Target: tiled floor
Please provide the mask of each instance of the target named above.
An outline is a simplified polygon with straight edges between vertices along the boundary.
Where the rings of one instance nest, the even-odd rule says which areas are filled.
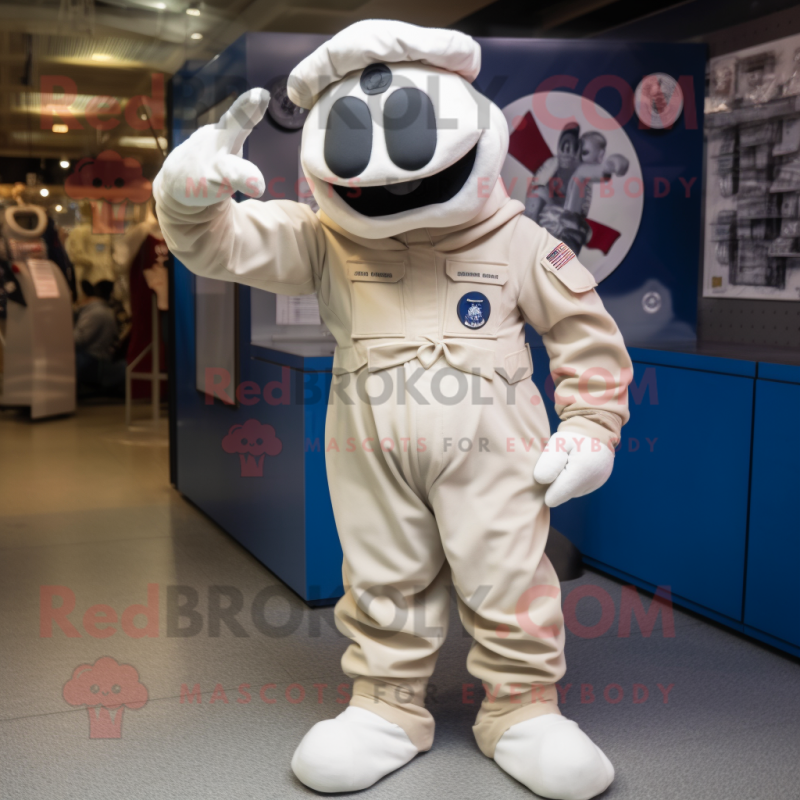
[[[292,750],[311,724],[341,711],[339,658],[346,644],[333,627],[331,609],[310,610],[273,576],[168,485],[165,431],[125,433],[121,406],[83,408],[74,418],[32,424],[11,412],[0,412],[0,797],[8,800],[181,799],[314,796],[293,778],[289,765]],[[800,799],[800,668],[797,661],[676,609],[674,636],[666,636],[660,620],[649,638],[635,626],[630,637],[619,637],[617,620],[603,637],[590,639],[569,635],[563,712],[579,721],[615,762],[618,779],[605,796],[612,800]],[[474,682],[464,667],[469,642],[455,617],[434,678],[437,733],[434,748],[363,795],[370,798],[523,798],[532,796],[476,750],[470,728],[476,707],[463,702],[462,685]],[[123,711],[120,739],[91,738],[87,708],[69,706],[62,691],[77,667],[104,656],[134,667],[149,696],[145,705]],[[92,622],[92,613],[120,618],[131,604],[146,604],[149,583],[158,591],[157,635],[134,638],[119,623]],[[215,636],[207,605],[217,586],[233,586],[243,603],[237,636],[223,625]],[[169,586],[185,586],[182,602],[195,591],[201,629],[178,635],[173,628],[190,624],[188,618],[168,619]],[[42,624],[41,591],[59,594],[67,604],[62,617],[75,627]],[[564,585],[565,594],[589,582],[606,590],[619,608],[621,584],[590,571],[582,579]],[[271,586],[274,595],[265,610],[266,632],[257,629],[250,612],[258,592]],[[586,625],[597,622],[586,602]]]

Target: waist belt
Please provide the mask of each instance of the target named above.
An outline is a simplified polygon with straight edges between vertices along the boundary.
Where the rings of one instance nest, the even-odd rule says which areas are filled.
[[[425,369],[430,368],[442,355],[450,366],[469,374],[476,374],[491,380],[495,373],[495,354],[493,350],[470,343],[452,340],[448,341],[426,336],[414,341],[400,341],[368,347],[368,368],[371,373],[403,364],[415,358],[420,362]]]

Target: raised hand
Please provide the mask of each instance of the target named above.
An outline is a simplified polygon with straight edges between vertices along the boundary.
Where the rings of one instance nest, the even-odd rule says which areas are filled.
[[[249,197],[258,198],[265,192],[265,181],[259,169],[252,163],[242,158],[243,144],[254,127],[263,119],[270,97],[269,92],[261,88],[255,88],[239,96],[219,122],[201,127],[169,155],[154,182],[154,191],[157,201],[160,194],[164,193],[182,205],[194,207],[205,207],[224,201],[238,191]]]

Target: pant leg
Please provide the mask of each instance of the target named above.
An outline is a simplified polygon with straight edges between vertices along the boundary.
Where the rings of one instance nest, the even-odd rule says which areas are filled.
[[[98,385],[99,379],[99,361],[84,350],[76,350],[75,358],[76,362],[76,381],[79,386],[94,388]]]
[[[434,409],[397,404],[395,396],[382,404],[359,402],[350,377],[350,390],[339,393],[335,382],[343,379],[335,376],[326,429],[326,462],[334,514],[344,555],[343,574],[345,593],[335,607],[336,627],[352,641],[341,661],[344,672],[355,680],[351,704],[366,708],[401,726],[420,750],[430,749],[435,725],[431,714],[424,707],[424,693],[447,629],[449,606],[449,575],[435,518],[423,495],[428,468],[426,451],[419,452],[419,441]],[[348,406],[342,399],[343,393],[356,401]]]
[[[544,713],[558,713],[556,683],[565,674],[563,622],[559,581],[544,551],[549,528],[549,510],[544,503],[544,488],[534,483],[533,470],[542,443],[549,433],[546,416],[535,386],[528,380],[515,385],[513,403],[508,403],[507,384],[498,377],[484,384],[483,393],[492,398],[492,405],[459,407],[447,417],[446,437],[453,441],[449,457],[428,496],[437,518],[446,557],[450,565],[462,621],[475,640],[467,661],[469,672],[481,681],[486,692],[473,730],[481,750],[490,758],[501,735],[513,724]]]

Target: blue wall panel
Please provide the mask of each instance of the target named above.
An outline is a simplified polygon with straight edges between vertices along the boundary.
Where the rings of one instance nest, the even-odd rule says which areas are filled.
[[[797,413],[800,408],[800,385],[762,380],[757,380],[756,395],[746,599],[745,623],[800,647],[800,597],[797,590],[800,555],[800,420]]]
[[[671,586],[673,594],[739,622],[742,617],[751,428],[754,380],[750,378],[635,362],[630,423],[624,427],[613,474],[608,483],[598,491],[553,510],[551,524],[570,538],[587,557],[653,585]],[[546,354],[539,348],[535,353],[535,380],[541,391],[547,393],[546,380],[549,372]],[[559,422],[551,415],[551,425]]]

